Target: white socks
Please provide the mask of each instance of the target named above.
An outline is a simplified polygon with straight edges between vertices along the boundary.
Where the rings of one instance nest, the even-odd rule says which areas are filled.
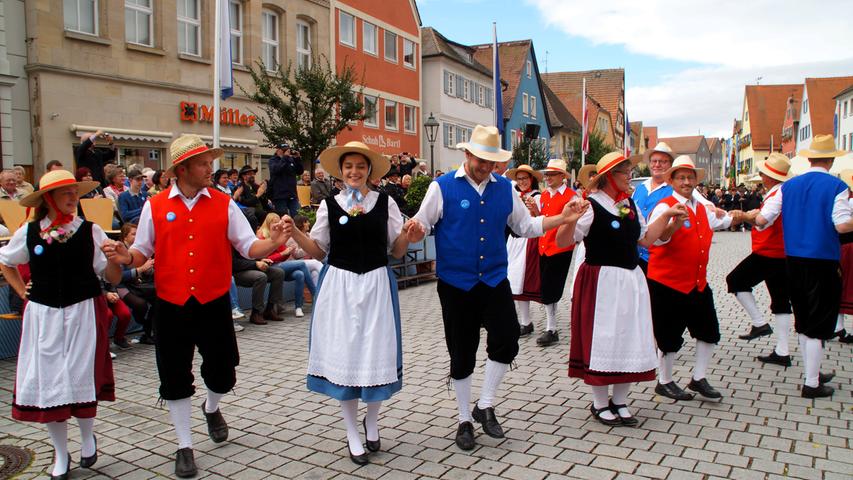
[[[349,448],[352,454],[357,456],[365,453],[364,449],[358,429],[357,419],[358,403],[358,399],[351,399],[353,400],[340,401],[342,414],[343,419],[346,427],[347,437]]]
[[[706,377],[706,371],[713,353],[713,350],[715,345],[697,340],[696,343],[695,364],[693,374],[693,380],[700,380]]]
[[[792,314],[775,314],[776,331],[777,341],[775,349],[775,353],[780,356],[789,356],[789,333],[791,325]]]
[[[546,330],[557,332],[557,319],[556,317],[557,303],[545,305],[546,315]]]
[[[177,400],[166,400],[168,406],[178,442],[178,448],[192,448],[191,419],[191,397]]]
[[[459,414],[459,422],[473,422],[470,409],[470,404],[472,377],[470,374],[469,376],[462,380],[453,379],[453,384],[456,395]]]
[[[526,326],[531,323],[530,316],[530,301],[522,301],[516,300],[515,304],[518,315],[518,319],[521,326]]]
[[[77,419],[81,434],[81,457],[90,457],[95,454],[96,448],[93,431],[95,418],[79,418]]]
[[[823,356],[823,347],[820,339],[812,338],[799,334],[799,341],[804,363],[804,369],[805,385],[811,387],[819,387],[819,379],[820,367]]]
[[[67,421],[53,422],[45,423],[55,450],[55,461],[52,475],[60,475],[65,473],[69,467],[68,462],[67,429]]]
[[[595,409],[607,408],[609,404],[608,385],[603,386],[591,386],[593,401],[593,405]],[[607,420],[613,420],[617,418],[611,411],[607,410],[600,413],[598,416]]]
[[[737,292],[735,295],[737,300],[744,308],[751,319],[753,327],[760,327],[768,323],[767,321],[759,311],[752,292]]]
[[[375,441],[379,440],[378,423],[378,415],[382,402],[378,401],[376,402],[371,402],[367,403],[367,411],[365,419],[366,429],[366,439],[370,441]]]
[[[498,388],[510,364],[498,363],[487,358],[485,368],[485,376],[480,397],[477,404],[480,409],[492,407],[496,394]]]
[[[622,383],[618,384],[613,384],[612,400],[615,405],[627,405],[627,398],[630,391],[631,385],[630,383]],[[618,411],[620,417],[627,417],[631,416],[630,411],[626,408],[620,408]]]
[[[208,389],[207,392],[207,396],[205,404],[205,413],[213,413],[217,411],[219,407],[219,403],[224,394],[216,393]]]
[[[660,361],[659,376],[659,383],[666,384],[673,382],[672,375],[673,375],[674,363],[676,353],[674,352],[667,353],[659,352]]]
[[[844,329],[844,320],[845,316],[843,313],[839,313],[837,318],[837,322],[835,330],[836,334],[837,333]]]

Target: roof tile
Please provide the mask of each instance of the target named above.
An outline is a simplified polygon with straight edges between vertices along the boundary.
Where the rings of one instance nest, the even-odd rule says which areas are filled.
[[[836,107],[836,103],[834,97],[840,92],[853,84],[853,76],[848,76],[844,77],[808,78],[804,79],[807,92],[810,121],[813,134],[829,134],[834,133],[834,118]]]
[[[775,145],[781,145],[782,129],[786,113],[788,97],[802,91],[802,84],[782,84],[780,85],[749,85],[745,87],[747,106],[749,114],[749,125],[753,150],[770,150],[772,134]]]

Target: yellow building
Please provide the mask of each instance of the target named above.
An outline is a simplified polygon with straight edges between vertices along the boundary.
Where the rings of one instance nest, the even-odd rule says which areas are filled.
[[[799,85],[746,85],[744,94],[742,112],[742,124],[738,148],[740,164],[738,183],[742,183],[748,177],[755,173],[756,162],[766,160],[771,151],[781,151],[782,131],[787,105],[787,98]]]

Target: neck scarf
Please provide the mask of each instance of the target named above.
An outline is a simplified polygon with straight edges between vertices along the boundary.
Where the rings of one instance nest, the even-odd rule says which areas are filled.
[[[360,205],[364,200],[364,196],[359,189],[351,187],[348,185],[346,185],[345,190],[345,194],[347,198],[347,208],[348,210],[352,208],[356,205]]]
[[[48,204],[56,213],[56,218],[44,229],[40,231],[47,232],[54,228],[62,225],[71,223],[74,219],[73,215],[62,213],[57,207],[52,195],[48,192],[42,197]]]
[[[622,201],[630,198],[630,195],[623,191],[618,188],[612,176],[611,172],[607,172],[606,177],[609,185],[617,192],[615,200],[615,203],[618,203]]]

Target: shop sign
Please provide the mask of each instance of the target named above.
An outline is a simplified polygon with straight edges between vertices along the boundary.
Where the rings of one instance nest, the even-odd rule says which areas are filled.
[[[194,102],[184,102],[180,102],[180,120],[190,122],[203,122],[212,123],[213,119],[213,107],[206,105],[200,105]],[[256,116],[242,113],[237,109],[221,107],[220,112],[220,125],[227,125],[249,127],[254,127]]]
[[[388,138],[383,135],[371,135],[363,134],[362,137],[363,141],[366,145],[370,145],[375,146],[382,148],[390,148],[401,149],[401,139]]]

